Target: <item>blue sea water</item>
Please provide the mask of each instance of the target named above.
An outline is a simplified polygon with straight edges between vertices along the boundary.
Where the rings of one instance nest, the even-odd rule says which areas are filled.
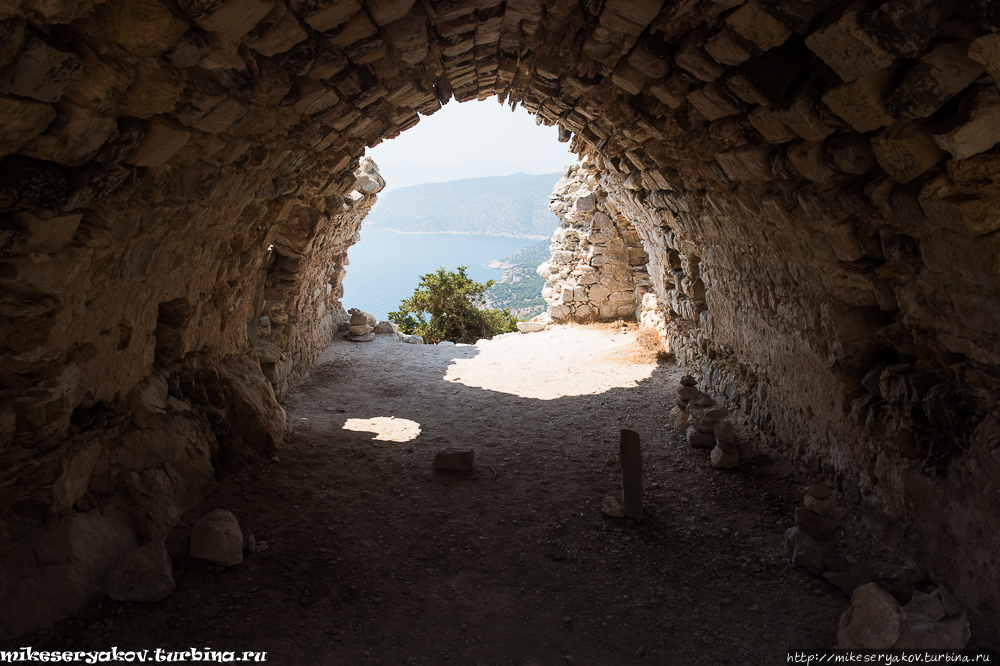
[[[356,307],[375,316],[380,321],[385,320],[389,312],[398,309],[401,300],[412,295],[420,281],[420,276],[434,271],[441,267],[454,271],[460,266],[468,266],[467,274],[476,281],[500,280],[503,270],[487,268],[484,264],[495,259],[500,259],[538,241],[530,238],[515,238],[457,234],[401,234],[388,229],[362,228],[360,242],[348,249],[349,264],[344,282],[344,296],[341,300],[346,309]]]

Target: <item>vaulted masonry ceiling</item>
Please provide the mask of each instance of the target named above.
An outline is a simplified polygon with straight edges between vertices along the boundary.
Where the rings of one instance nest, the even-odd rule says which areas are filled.
[[[987,615],[1000,612],[1000,420],[1000,150],[1000,4],[990,0],[900,0],[834,3],[830,0],[290,0],[12,0],[0,16],[0,388],[0,635],[11,636],[73,613],[96,598],[95,579],[134,545],[163,536],[214,487],[216,475],[281,447],[286,421],[278,400],[300,379],[337,330],[346,253],[382,183],[373,163],[360,164],[365,147],[396,136],[448,102],[491,98],[528,108],[585,159],[576,176],[587,188],[587,213],[621,238],[625,267],[586,312],[573,299],[601,284],[574,278],[562,315],[619,308],[633,289],[639,318],[658,327],[681,363],[771,442],[834,482],[845,500],[859,504],[880,538]],[[582,233],[567,207],[559,243],[570,254]]]

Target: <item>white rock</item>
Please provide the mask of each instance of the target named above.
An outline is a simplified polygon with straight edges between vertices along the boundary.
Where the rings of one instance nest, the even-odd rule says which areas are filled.
[[[229,566],[242,563],[243,559],[243,536],[236,518],[230,511],[217,509],[210,512],[197,521],[192,529],[191,538],[191,556],[221,565]]]
[[[117,601],[130,602],[153,602],[161,600],[168,596],[176,587],[173,575],[172,562],[163,540],[155,540],[133,551],[118,561],[104,577],[102,587],[103,592]]]
[[[539,332],[545,330],[548,324],[536,322],[527,322],[519,321],[516,325],[519,331],[523,333]]]

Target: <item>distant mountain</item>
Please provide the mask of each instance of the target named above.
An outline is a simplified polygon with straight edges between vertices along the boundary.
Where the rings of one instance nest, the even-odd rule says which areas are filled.
[[[404,162],[378,162],[379,171],[386,183],[382,196],[394,190],[426,183],[451,181],[465,179],[504,176],[519,173],[539,173],[500,161],[470,161],[457,163],[438,163],[424,164]]]
[[[439,183],[429,183],[395,190],[383,195],[365,220],[365,227],[390,229],[404,233],[463,233],[528,238],[548,239],[558,225],[558,218],[548,210],[549,197],[555,184],[561,177],[561,173],[541,175],[518,174],[498,177],[465,179]]]
[[[550,242],[547,238],[502,259],[489,262],[487,266],[493,268],[504,268],[503,278],[486,291],[486,303],[488,307],[496,309],[508,308],[520,318],[528,319],[542,313],[548,306],[540,294],[546,281],[536,273],[537,266],[550,258]]]

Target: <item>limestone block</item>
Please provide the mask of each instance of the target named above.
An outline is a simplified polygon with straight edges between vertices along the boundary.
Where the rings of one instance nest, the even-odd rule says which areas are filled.
[[[910,68],[899,87],[886,101],[886,106],[890,114],[898,120],[912,120],[927,117],[937,110],[954,95],[967,87],[983,74],[984,70],[982,65],[968,57],[968,47],[961,42],[945,42],[939,44],[923,56]]]
[[[891,66],[841,85],[828,87],[822,94],[822,101],[834,112],[859,132],[870,132],[895,122],[886,106],[885,101],[891,93],[900,70],[901,61]]]
[[[285,52],[308,37],[294,13],[286,12],[280,19],[263,34],[256,38],[247,40],[246,45],[265,56],[271,56]]]
[[[864,20],[865,27],[884,48],[907,58],[916,58],[933,38],[939,23],[945,16],[945,8],[941,5],[923,0],[888,0],[872,10]]]
[[[117,562],[103,578],[102,591],[113,599],[125,602],[155,602],[166,598],[176,587],[173,575],[172,562],[163,540],[152,541],[144,546],[133,551]]]
[[[336,36],[330,39],[331,44],[342,49],[351,45],[361,40],[372,37],[378,33],[378,29],[368,18],[364,12],[359,12],[347,21],[340,29]]]
[[[15,152],[28,142],[45,130],[48,126],[57,116],[55,109],[50,105],[32,101],[18,99],[0,94],[0,156]]]
[[[339,102],[340,98],[335,90],[328,88],[317,80],[310,78],[298,78],[296,85],[297,92],[300,96],[293,108],[300,113],[311,115],[335,105]]]
[[[44,102],[55,102],[83,77],[87,61],[74,53],[59,49],[36,37],[32,37],[14,61],[0,72],[0,86],[9,93],[21,97],[27,97]]]
[[[806,142],[790,147],[787,152],[788,159],[799,173],[806,178],[814,182],[822,189],[828,189],[841,182],[843,177],[829,166],[825,144],[821,142]]]
[[[826,570],[825,561],[836,557],[837,548],[835,542],[816,538],[805,533],[798,527],[793,527],[785,532],[785,543],[786,555],[793,564],[803,567],[813,575],[820,576]]]
[[[226,131],[246,116],[246,108],[242,102],[232,98],[228,98],[202,119],[192,123],[192,127],[207,133],[216,134]]]
[[[670,60],[666,58],[653,53],[641,46],[636,46],[628,57],[628,63],[636,70],[650,79],[659,79],[666,75],[670,70]]]
[[[604,6],[634,23],[644,26],[651,22],[657,15],[664,4],[664,0],[608,0]]]
[[[27,550],[26,558],[39,564],[18,572],[8,564],[14,560],[9,545],[3,554],[6,571],[5,603],[0,605],[0,639],[9,639],[25,632],[52,626],[53,622],[82,611],[100,600],[100,579],[119,559],[138,546],[135,535],[130,528],[103,516],[97,510],[86,513],[74,512],[51,521],[44,527],[14,546]]]
[[[695,448],[711,449],[716,447],[716,441],[713,433],[700,431],[696,426],[689,426],[685,434],[686,439],[691,446]]]
[[[60,118],[59,122],[53,123],[50,129],[32,140],[23,146],[20,153],[33,157],[69,166],[79,166],[90,160],[117,129],[117,125],[113,119],[101,117],[68,101],[63,101],[57,106]]]
[[[185,74],[167,67],[160,67],[153,61],[148,59],[141,62],[136,66],[133,79],[127,89],[117,102],[118,113],[144,119],[160,114],[172,112],[184,94],[187,82]],[[77,91],[75,87],[69,94],[71,95]]]
[[[190,556],[224,566],[231,566],[243,562],[243,536],[236,518],[229,510],[216,509],[206,514],[192,526]]]
[[[784,143],[795,139],[798,135],[786,126],[779,118],[770,107],[761,106],[748,114],[748,120],[760,134],[771,143]]]
[[[434,468],[447,471],[472,471],[474,467],[474,449],[462,449],[450,448],[438,451],[435,456]]]
[[[891,126],[872,139],[872,147],[879,165],[899,183],[906,183],[919,175],[944,158],[946,154],[934,140],[933,130],[921,121],[911,121],[903,123],[897,123]]]
[[[82,214],[64,214],[48,210],[41,209],[37,210],[18,212],[16,216],[17,222],[26,237],[24,243],[23,252],[27,253],[48,254],[56,252],[62,248],[71,241],[82,219]]]
[[[848,649],[877,649],[882,650],[895,647],[902,637],[905,626],[906,614],[894,598],[873,582],[857,587],[852,594],[852,606],[842,615],[838,628],[838,647]]]
[[[975,61],[981,64],[992,77],[995,81],[1000,82],[1000,34],[995,33],[982,36],[972,41],[968,51],[968,56]]]
[[[824,123],[817,110],[816,101],[812,95],[803,93],[795,97],[790,104],[777,109],[773,112],[783,124],[800,136],[808,141],[822,141],[836,130]]]
[[[869,139],[859,135],[839,135],[830,139],[827,145],[828,154],[833,167],[839,171],[850,174],[861,175],[868,171],[876,163]]]
[[[770,167],[771,149],[766,146],[747,145],[742,147],[721,152],[716,155],[716,160],[730,179],[737,182],[756,181],[769,181],[775,179]]]
[[[716,62],[733,67],[737,67],[750,58],[750,53],[736,40],[728,29],[722,28],[707,38],[703,46],[704,49]]]
[[[135,68],[128,67],[124,64],[113,60],[103,61],[97,54],[86,48],[81,48],[81,54],[86,57],[87,65],[82,78],[66,92],[66,98],[81,106],[102,114],[107,114],[115,110],[117,104],[136,76]]]
[[[746,76],[739,72],[729,72],[725,78],[725,87],[732,93],[748,104],[766,106],[769,102],[749,80]]]
[[[175,154],[186,145],[191,135],[190,131],[176,123],[164,117],[158,117],[151,122],[148,134],[129,154],[123,161],[136,166],[160,166],[164,164]]]
[[[649,92],[661,102],[674,110],[686,102],[686,95],[689,84],[676,77],[670,77],[663,81],[654,82],[649,88]]]
[[[220,7],[205,17],[194,17],[197,24],[205,30],[216,34],[230,42],[239,42],[261,21],[275,8],[275,0],[227,0]],[[335,5],[348,3],[334,3]]]
[[[373,19],[378,25],[383,26],[387,25],[406,16],[409,12],[414,3],[414,0],[367,0],[366,4]]]
[[[157,0],[119,0],[103,3],[95,13],[95,18],[102,31],[125,49],[138,56],[157,56],[170,49],[177,43],[188,29],[188,24],[175,17],[168,8]]]
[[[791,31],[786,25],[766,11],[758,0],[749,0],[725,19],[726,23],[736,32],[755,45],[762,51],[766,51],[783,43],[791,36]]]
[[[712,450],[710,456],[712,467],[722,469],[730,469],[736,467],[739,462],[739,452],[728,452],[723,449],[721,445],[717,445]]]
[[[984,86],[972,93],[967,120],[947,133],[935,135],[934,139],[940,147],[950,152],[955,159],[964,159],[990,149],[1000,141],[1000,94],[996,86]]]
[[[619,88],[633,95],[638,95],[649,80],[645,74],[632,66],[626,60],[622,60],[612,75],[612,82]]]
[[[849,222],[844,222],[831,228],[826,231],[826,237],[828,242],[839,260],[845,262],[852,262],[861,259],[864,255],[864,251],[858,239],[855,225]]]
[[[859,15],[864,8],[864,2],[857,2],[831,16],[814,32],[805,39],[806,46],[826,62],[845,83],[888,67],[896,57],[878,45],[872,37],[862,29],[858,22]]]
[[[714,81],[726,71],[714,63],[705,55],[700,45],[697,34],[690,37],[684,42],[675,55],[676,64],[689,72],[702,81],[709,82]]]
[[[281,347],[273,342],[262,340],[257,340],[254,350],[258,361],[262,363],[275,363],[279,361],[281,357]]]
[[[165,55],[172,65],[180,69],[192,67],[197,64],[213,50],[200,33],[195,31],[188,31]]]
[[[707,85],[687,93],[687,100],[708,120],[712,121],[739,113],[740,109],[727,101],[719,92],[719,86],[717,82],[713,82]]]

